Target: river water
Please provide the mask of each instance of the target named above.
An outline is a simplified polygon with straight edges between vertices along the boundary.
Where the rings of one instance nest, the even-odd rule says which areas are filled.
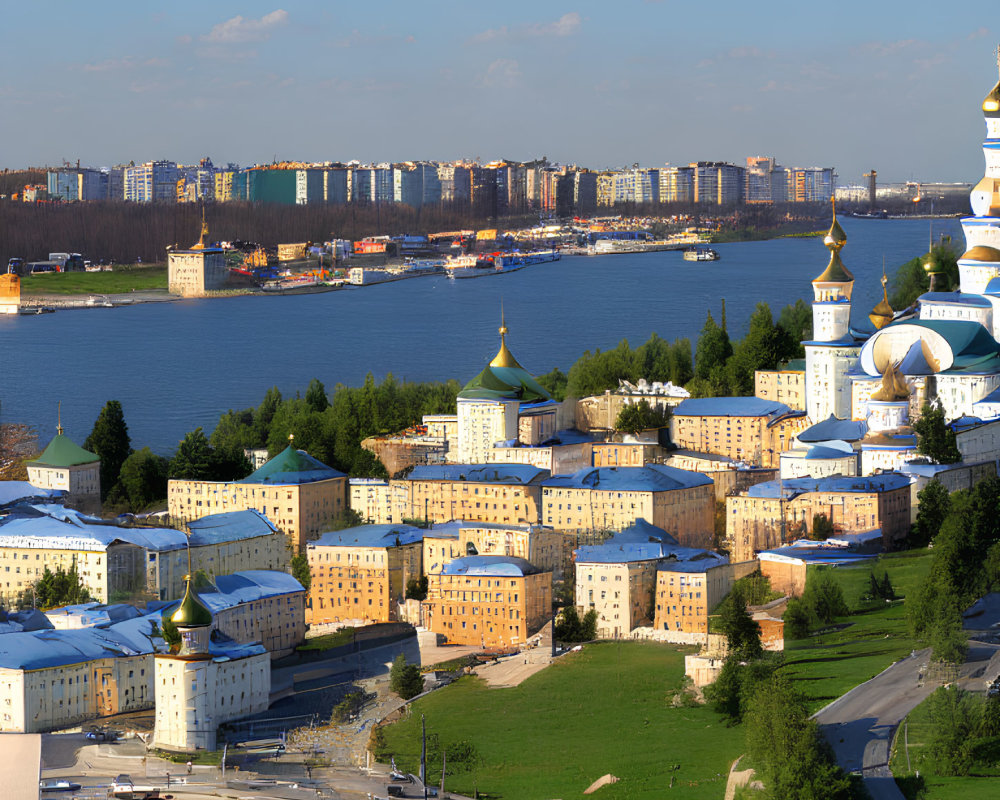
[[[301,391],[316,376],[330,389],[338,382],[356,386],[369,374],[417,380],[471,379],[496,352],[501,302],[506,314],[511,349],[528,370],[539,375],[557,366],[566,371],[584,350],[613,348],[623,337],[637,347],[654,331],[664,338],[689,337],[693,345],[710,308],[718,321],[721,298],[725,298],[731,335],[740,337],[757,301],[768,302],[775,314],[798,298],[811,299],[810,280],[824,269],[829,255],[818,237],[716,245],[722,260],[704,263],[685,262],[679,252],[568,258],[503,275],[453,281],[434,276],[313,295],[257,296],[144,304],[112,309],[69,310],[41,316],[0,317],[0,410],[3,420],[34,424],[43,444],[55,433],[57,403],[61,401],[65,432],[82,444],[106,399],[121,401],[134,447],[148,446],[168,456],[184,433],[199,426],[210,432],[222,411],[258,405],[268,387],[277,385],[286,395]],[[841,256],[855,276],[853,319],[862,324],[879,297],[883,255],[891,278],[897,264],[926,252],[931,228],[929,220],[841,220],[849,240]],[[958,220],[934,220],[933,235],[948,233],[962,243]]]

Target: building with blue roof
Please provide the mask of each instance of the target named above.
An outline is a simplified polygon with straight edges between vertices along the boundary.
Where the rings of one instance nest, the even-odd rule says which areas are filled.
[[[244,479],[229,482],[173,479],[168,482],[168,508],[171,519],[180,524],[186,524],[212,514],[251,510],[259,512],[287,537],[289,545],[298,552],[304,550],[306,541],[318,535],[329,520],[342,513],[348,506],[348,489],[347,476],[290,445]]]
[[[53,489],[41,489],[26,481],[0,481],[0,513],[20,504],[25,503],[45,503],[62,502],[66,491]]]
[[[793,410],[783,403],[755,397],[715,397],[684,400],[674,411],[671,420],[671,438],[678,447],[689,450],[720,455],[750,466],[778,467],[781,452],[788,448],[796,435],[807,427],[809,423],[804,411]]]
[[[421,578],[424,530],[405,524],[393,525],[383,524],[360,526],[324,534],[315,541],[308,543],[306,551],[310,572],[310,585],[306,616],[307,623],[314,624],[350,622],[357,625],[400,620],[400,604],[404,602],[408,584]]]
[[[737,562],[753,559],[759,551],[776,548],[810,534],[817,516],[825,516],[838,534],[858,533],[876,528],[882,529],[883,549],[892,550],[908,535],[910,521],[910,481],[907,476],[896,472],[862,477],[845,477],[801,478],[760,483],[726,500],[727,537],[733,557]]]
[[[552,572],[557,580],[562,578],[564,562],[567,558],[566,536],[550,527],[541,525],[495,523],[461,520],[445,523],[440,523],[424,530],[423,569],[425,574],[436,572],[453,559],[469,556],[495,556],[499,555],[523,558],[544,571]]]
[[[571,475],[552,477],[542,482],[542,522],[558,530],[578,533],[592,531],[619,531],[634,525],[639,518],[672,533],[683,545],[696,547],[710,545],[713,528],[715,494],[713,481],[705,475],[659,464],[650,464],[642,467],[606,468],[588,468]]]
[[[429,629],[444,636],[449,643],[473,645],[487,649],[511,650],[523,647],[552,615],[552,572],[542,570],[520,557],[497,555],[476,555],[454,559],[435,572],[429,574],[427,597],[423,604],[425,624]]]
[[[96,601],[106,602],[112,595],[146,593],[163,600],[179,597],[183,590],[183,577],[188,571],[188,538],[182,531],[166,528],[125,526],[52,504],[18,506],[0,521],[0,594],[9,604],[25,588],[33,583],[46,568],[67,570],[74,561],[84,583]],[[212,575],[226,574],[244,569],[282,569],[287,561],[284,537],[259,513],[248,511],[204,518],[190,533],[191,561],[194,569]],[[28,558],[32,563],[31,571],[3,571],[3,564],[12,565]]]
[[[830,476],[844,476],[848,477],[858,475],[860,470],[860,460],[859,453],[851,443],[841,440],[830,440],[819,444],[806,444],[791,448],[781,454],[779,477],[784,480],[807,477],[818,478]]]

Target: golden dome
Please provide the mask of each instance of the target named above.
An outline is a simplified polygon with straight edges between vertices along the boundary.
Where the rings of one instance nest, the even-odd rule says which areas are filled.
[[[893,320],[894,312],[888,300],[886,287],[887,285],[887,277],[883,271],[882,283],[883,289],[883,298],[873,309],[869,317],[876,330],[879,330]]]
[[[889,361],[883,373],[881,387],[870,396],[871,401],[896,402],[907,400],[910,394],[910,389],[902,375],[897,372],[896,365]]]
[[[983,245],[976,245],[961,255],[960,260],[971,260],[983,262],[1000,262],[1000,250],[991,246]]]
[[[501,347],[497,354],[490,363],[490,367],[502,367],[523,369],[506,345],[505,339],[508,329],[505,324],[505,319],[503,309],[501,309],[501,324],[499,331],[501,338]]]
[[[190,575],[185,575],[186,587],[184,596],[176,611],[170,617],[171,621],[178,627],[206,627],[211,625],[213,621],[212,613],[191,587],[192,579]]]
[[[990,117],[995,117],[1000,116],[1000,82],[998,82],[989,93],[983,101],[982,108],[985,116]]]
[[[847,241],[846,235],[836,217],[835,200],[831,198],[833,210],[833,218],[831,226],[823,241],[825,246],[831,251],[830,261],[822,274],[813,280],[813,283],[844,283],[853,282],[853,275],[843,264],[840,258],[839,253]]]

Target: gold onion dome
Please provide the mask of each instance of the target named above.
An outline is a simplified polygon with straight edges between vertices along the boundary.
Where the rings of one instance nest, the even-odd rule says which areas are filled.
[[[497,354],[490,363],[490,367],[502,367],[523,369],[507,346],[505,339],[508,329],[505,324],[504,314],[502,310],[502,319],[499,331],[501,338],[501,344],[500,349]]]
[[[881,282],[883,287],[883,298],[873,309],[869,315],[869,319],[878,331],[893,320],[894,312],[888,300],[887,293],[887,278],[884,272]]]
[[[983,245],[977,245],[964,252],[960,258],[962,260],[971,260],[983,262],[1000,262],[1000,250],[991,246]]]
[[[1000,82],[998,82],[988,94],[983,101],[982,108],[985,116],[990,117],[1000,117]]]
[[[833,220],[830,229],[824,238],[823,243],[831,252],[830,261],[822,274],[814,279],[813,283],[844,283],[853,282],[854,278],[852,273],[845,267],[840,258],[839,252],[846,243],[847,239],[845,232],[836,218],[835,201],[831,200],[833,207]]]
[[[186,587],[184,596],[176,611],[171,615],[170,619],[176,626],[189,628],[196,627],[206,627],[211,625],[213,621],[212,613],[204,603],[192,589],[192,580],[191,575],[185,575]]]
[[[874,401],[887,402],[895,402],[907,400],[910,394],[910,390],[903,377],[897,370],[896,365],[889,360],[882,375],[881,387],[872,394],[870,399]]]

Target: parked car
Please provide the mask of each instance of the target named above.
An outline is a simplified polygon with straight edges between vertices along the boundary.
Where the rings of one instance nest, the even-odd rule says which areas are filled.
[[[52,792],[75,791],[81,788],[81,784],[66,779],[50,778],[39,781],[39,788],[41,792]]]

